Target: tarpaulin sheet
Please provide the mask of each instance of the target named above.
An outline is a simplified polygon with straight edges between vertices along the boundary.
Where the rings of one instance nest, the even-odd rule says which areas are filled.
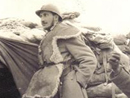
[[[23,42],[15,40],[8,39],[6,38],[1,38],[0,36],[0,55],[2,58],[4,62],[7,67],[11,72],[13,76],[15,82],[18,89],[21,94],[22,95],[26,90],[33,74],[37,71],[39,66],[38,65],[38,46],[39,45],[26,42]]]

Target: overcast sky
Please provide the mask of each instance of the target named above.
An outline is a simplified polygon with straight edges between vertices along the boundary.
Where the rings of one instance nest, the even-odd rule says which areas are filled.
[[[130,0],[0,0],[0,18],[13,17],[19,18],[27,20],[34,22],[40,23],[40,21],[39,17],[35,15],[35,11],[41,8],[42,5],[46,3],[52,3],[56,5],[60,8],[62,12],[65,12],[76,11],[81,13],[80,17],[77,19],[86,25],[87,26],[97,26],[101,27],[104,31],[109,32],[113,34],[121,33],[124,34],[129,32],[130,30]]]

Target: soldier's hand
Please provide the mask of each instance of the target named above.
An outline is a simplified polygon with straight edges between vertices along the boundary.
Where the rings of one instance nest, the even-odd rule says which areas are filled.
[[[109,62],[110,65],[114,71],[118,71],[119,67],[120,59],[120,54],[118,53],[113,53],[110,55]]]

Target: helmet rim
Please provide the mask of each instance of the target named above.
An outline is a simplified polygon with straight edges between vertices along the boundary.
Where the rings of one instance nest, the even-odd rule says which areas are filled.
[[[46,11],[54,13],[58,15],[60,19],[60,21],[62,21],[62,17],[60,13],[60,12],[56,6],[49,4],[47,5],[43,5],[39,11],[38,9],[35,13],[39,16],[40,16],[40,13]]]

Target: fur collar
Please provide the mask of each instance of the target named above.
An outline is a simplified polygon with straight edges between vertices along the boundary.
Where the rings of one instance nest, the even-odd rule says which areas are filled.
[[[53,38],[52,41],[52,52],[53,50],[50,60],[55,63],[59,63],[63,61],[63,58],[59,50],[59,48],[57,44],[57,41],[60,39],[66,39],[75,38],[81,34],[81,31],[75,27],[71,25],[67,24],[60,23],[62,24],[60,24],[56,27],[52,33],[55,32],[59,32],[57,33],[56,34]]]

